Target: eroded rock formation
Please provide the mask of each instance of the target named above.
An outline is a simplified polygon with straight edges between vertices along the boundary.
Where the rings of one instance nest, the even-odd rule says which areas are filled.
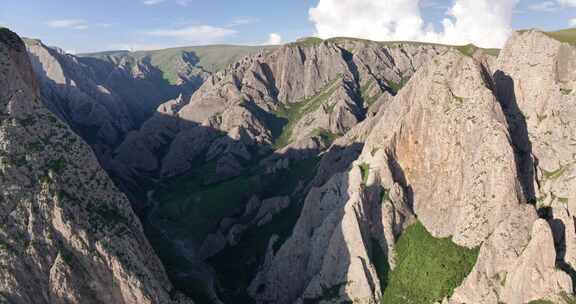
[[[139,219],[135,216],[125,195],[119,192],[99,164],[90,148],[64,123],[46,108],[41,100],[39,82],[35,77],[24,44],[17,35],[6,29],[0,29],[1,92],[0,97],[0,177],[2,188],[0,199],[0,300],[12,303],[172,303],[181,301],[168,280],[161,264],[145,237]]]

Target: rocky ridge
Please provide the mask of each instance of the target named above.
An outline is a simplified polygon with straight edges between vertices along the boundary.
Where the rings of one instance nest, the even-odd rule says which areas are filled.
[[[309,45],[304,41],[246,58],[227,69],[210,77],[203,86],[186,101],[171,101],[161,107],[155,116],[149,120],[139,132],[132,132],[117,151],[118,174],[135,170],[158,171],[160,178],[180,175],[189,170],[192,161],[208,151],[206,159],[219,158],[231,159],[230,154],[246,161],[268,154],[274,149],[278,150],[277,154],[290,155],[290,151],[310,151],[313,155],[327,147],[326,142],[318,139],[342,135],[365,118],[370,106],[374,107],[392,97],[398,85],[406,81],[419,65],[437,54],[443,47],[438,46],[396,45],[389,47],[366,41],[345,42],[330,41]],[[155,147],[167,145],[162,154],[156,152]],[[174,103],[178,104],[178,110],[165,111]],[[224,179],[240,172],[236,171],[218,178]],[[137,151],[136,157],[127,154]],[[230,163],[222,161],[224,167]]]
[[[0,178],[2,186],[0,213],[0,301],[11,303],[167,303],[187,302],[173,290],[161,264],[145,237],[139,219],[135,216],[125,195],[119,192],[99,164],[90,148],[64,123],[46,108],[40,98],[40,83],[35,76],[24,44],[16,34],[6,29],[0,29],[0,65],[2,69],[0,76],[0,117]]]
[[[139,132],[131,132],[117,150],[113,163],[113,174],[120,177],[132,191],[143,193],[149,190],[141,185],[170,185],[171,180],[201,179],[198,192],[230,183],[244,185],[246,179],[253,189],[240,199],[238,208],[228,207],[225,218],[218,218],[220,229],[199,237],[177,232],[183,224],[173,220],[168,223],[162,214],[169,204],[162,199],[163,187],[156,187],[153,204],[159,205],[148,219],[175,240],[186,245],[186,255],[199,263],[195,268],[205,268],[205,261],[226,254],[227,247],[234,248],[243,236],[266,223],[272,222],[286,210],[299,210],[301,205],[300,193],[305,191],[305,175],[292,177],[296,184],[280,191],[291,196],[290,200],[275,207],[266,207],[273,202],[281,201],[282,197],[266,189],[286,178],[284,173],[314,159],[337,138],[377,111],[378,107],[393,98],[397,91],[413,74],[419,66],[449,47],[403,43],[385,45],[369,41],[338,39],[319,42],[307,39],[272,50],[266,50],[252,57],[247,57],[210,77],[189,99],[179,98],[163,104],[152,118],[145,122]],[[251,212],[248,202],[257,202],[255,211]],[[199,196],[193,192],[191,198]]]
[[[251,286],[250,292],[258,302],[303,303],[329,298],[333,301],[378,302],[383,294],[370,248],[380,245],[386,253],[391,267],[395,265],[395,243],[405,227],[417,219],[437,238],[449,237],[457,244],[469,248],[480,247],[475,267],[452,295],[446,295],[444,303],[526,303],[543,299],[563,304],[573,293],[574,271],[572,267],[575,224],[571,213],[572,149],[571,110],[573,78],[569,68],[575,46],[560,42],[540,31],[516,32],[495,61],[476,53],[470,57],[451,51],[435,58],[418,70],[398,96],[381,108],[374,121],[369,119],[354,128],[334,145],[347,146],[354,142],[364,143],[360,156],[344,172],[330,176],[334,158],[350,160],[358,149],[332,147],[338,157],[330,156],[327,166],[321,166],[292,235],[276,252],[272,252]]]
[[[183,51],[176,49],[171,49],[148,52],[110,52],[90,54],[71,55],[57,48],[48,47],[38,40],[25,39],[26,44],[35,73],[40,80],[42,99],[48,108],[62,119],[90,144],[103,166],[108,168],[114,151],[130,131],[140,128],[142,124],[155,113],[158,106],[169,100],[191,95],[213,73],[217,71],[214,66],[204,68],[199,64],[209,64],[202,58],[210,56],[201,48]],[[228,60],[257,51],[258,47],[215,46],[207,48],[214,52],[223,52],[222,61]]]

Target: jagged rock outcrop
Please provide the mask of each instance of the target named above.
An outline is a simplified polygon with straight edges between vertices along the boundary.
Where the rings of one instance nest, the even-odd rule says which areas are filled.
[[[276,178],[280,178],[299,161],[315,158],[337,138],[368,117],[374,116],[378,108],[367,109],[375,105],[381,106],[387,102],[420,65],[448,48],[441,46],[400,43],[388,45],[365,41],[345,41],[333,40],[317,44],[297,43],[247,57],[210,77],[189,99],[172,100],[160,106],[156,114],[142,125],[140,131],[128,133],[125,141],[115,150],[111,171],[131,193],[140,193],[142,203],[146,200],[145,193],[156,185],[168,185],[174,180],[193,180],[200,189],[249,178],[259,199],[265,200],[280,195],[291,195],[274,208],[260,215],[241,216],[236,209],[234,216],[223,218],[217,229],[191,239],[178,232],[178,223],[167,223],[155,210],[148,219],[154,226],[163,225],[164,231],[179,244],[186,244],[185,256],[201,268],[205,266],[206,259],[217,259],[220,252],[238,245],[245,233],[274,223],[276,217],[287,209],[300,210],[301,199],[293,196],[296,192],[304,194],[307,188],[303,175],[291,183],[289,193],[278,194],[266,189]],[[270,248],[278,247],[284,239],[274,236],[278,243]],[[309,294],[318,294],[318,288]]]
[[[564,272],[554,269],[556,253],[550,225],[545,221],[538,221],[535,208],[529,205],[531,194],[525,183],[525,170],[521,167],[522,158],[508,130],[515,130],[515,125],[509,126],[508,108],[501,106],[502,98],[492,78],[489,64],[479,55],[468,57],[455,51],[448,51],[418,70],[400,94],[390,101],[384,101],[377,115],[357,126],[356,130],[371,130],[364,143],[362,152],[347,175],[336,174],[323,186],[313,189],[308,196],[294,234],[265,264],[251,286],[251,294],[260,302],[288,303],[323,298],[323,291],[337,289],[337,299],[372,303],[378,301],[381,292],[375,270],[368,257],[373,240],[387,252],[390,265],[394,266],[394,243],[405,227],[417,217],[435,237],[450,237],[457,244],[471,248],[480,246],[478,261],[471,273],[448,301],[452,303],[518,303],[538,299],[559,299],[560,293],[571,294],[571,278]],[[535,268],[555,274],[532,282],[536,285],[529,295],[520,295],[513,290],[531,285],[521,278]],[[355,136],[353,130],[342,139],[342,143],[364,142],[361,133]],[[545,246],[549,258],[540,264],[532,254]],[[330,173],[330,161],[316,178],[316,185],[320,185]],[[336,236],[358,241],[334,242]],[[354,151],[344,149],[339,156],[354,155]],[[354,257],[358,257],[366,263],[360,269]],[[326,193],[337,193],[337,198],[324,199]],[[501,285],[506,275],[516,279]],[[295,244],[303,244],[306,249],[300,250]],[[360,287],[349,282],[365,282]]]
[[[491,79],[485,78],[484,67],[478,62],[455,51],[451,51],[420,69],[416,76],[405,89],[389,106],[378,125],[374,127],[365,145],[364,152],[376,153],[379,149],[383,149],[394,158],[413,194],[414,211],[427,229],[436,237],[452,236],[455,243],[471,248],[480,245],[493,230],[495,226],[506,218],[509,211],[523,201],[522,194],[518,192],[517,174],[512,147],[509,143],[505,117],[491,89]]]
[[[46,47],[40,40],[25,39],[26,44],[36,75],[40,80],[42,100],[50,110],[61,118],[93,148],[102,165],[108,170],[112,170],[118,166],[113,163],[114,151],[123,141],[128,141],[127,146],[133,147],[135,143],[131,132],[141,127],[147,119],[158,121],[155,110],[168,116],[175,114],[186,103],[188,98],[211,74],[236,57],[258,51],[262,47],[241,47],[227,46],[161,50],[146,52],[109,52],[79,55],[70,55],[57,48]],[[123,171],[139,169],[121,165],[121,179],[128,179],[128,185],[120,184],[125,192],[133,192],[135,181],[133,173]],[[150,158],[142,157],[129,160],[138,160],[142,167],[151,162]],[[161,138],[151,149],[167,143]],[[224,53],[221,57],[206,59],[213,56],[220,52]],[[136,202],[142,199],[131,195],[131,200]],[[125,146],[119,152],[126,151]]]
[[[11,303],[171,303],[183,301],[172,289],[163,268],[146,239],[139,221],[132,211],[126,196],[120,193],[98,163],[92,151],[71,129],[47,109],[41,101],[39,81],[35,77],[24,44],[17,35],[6,29],[0,29],[0,87],[0,180],[3,188],[0,197],[0,293],[2,300]]]
[[[315,189],[309,194],[295,231],[305,230],[303,237],[295,233],[274,258],[272,264],[264,268],[253,284],[253,295],[260,301],[278,301],[289,303],[297,298],[308,299],[321,298],[323,289],[338,287],[342,298],[370,303],[377,302],[380,296],[379,280],[371,263],[368,252],[371,246],[381,246],[391,253],[396,238],[411,221],[414,211],[432,233],[439,237],[453,236],[454,240],[470,247],[477,246],[493,231],[493,227],[483,227],[504,220],[507,206],[517,205],[514,156],[507,139],[505,119],[490,88],[489,79],[484,79],[481,65],[455,51],[450,51],[418,71],[405,89],[383,110],[366,141],[362,154],[354,163],[352,171],[341,179],[343,185],[332,190],[324,186],[316,190],[321,193],[342,193],[339,199],[315,197]],[[297,249],[298,244],[307,244],[302,238],[313,238],[313,248],[334,248],[334,253],[315,250]],[[360,243],[343,242],[337,243],[332,240],[339,235],[347,240],[360,237]],[[326,213],[311,218],[309,209],[319,209]],[[464,189],[475,188],[478,199],[474,200]],[[499,173],[486,174],[484,168],[488,163]],[[324,207],[324,202],[341,202],[335,206]],[[301,265],[306,272],[298,274],[296,265]],[[328,268],[324,270],[310,265],[324,265]],[[295,276],[286,276],[287,266]],[[327,223],[346,228],[336,229]],[[467,162],[455,160],[471,157]],[[374,245],[367,243],[373,239],[377,240]],[[441,185],[446,185],[452,189],[443,189]],[[258,290],[258,284],[267,284]],[[501,186],[509,187],[502,192]],[[374,211],[375,215],[362,210]],[[480,146],[482,150],[473,154]],[[451,165],[459,168],[448,169]]]
[[[574,220],[569,209],[570,202],[568,198],[570,185],[570,179],[562,176],[570,171],[570,165],[556,169],[563,164],[570,164],[573,157],[570,147],[572,130],[570,126],[575,116],[568,104],[570,98],[568,94],[569,76],[562,68],[571,64],[570,56],[562,56],[572,47],[554,40],[544,33],[537,31],[522,31],[514,34],[501,52],[497,62],[493,65],[496,92],[509,124],[511,141],[514,146],[522,193],[526,199],[535,203],[540,213],[548,222],[541,220],[533,224],[525,219],[535,219],[533,212],[514,215],[488,239],[482,248],[475,268],[451,299],[450,303],[524,303],[541,299],[563,302],[574,292],[572,288],[574,255]],[[531,230],[532,235],[526,233]]]
[[[373,291],[376,273],[372,267],[369,273],[365,273],[369,258],[366,245],[362,237],[362,230],[366,229],[368,214],[361,203],[360,194],[355,187],[362,178],[360,173],[357,169],[351,174],[336,174],[324,187],[312,189],[308,195],[299,220],[290,239],[281,247],[268,264],[263,265],[263,271],[256,276],[249,289],[252,296],[260,302],[293,303],[304,300],[319,301],[324,297],[326,290],[336,286],[340,288],[339,295],[348,300],[362,300],[371,299],[375,302]],[[350,293],[342,292],[349,289],[354,291]]]
[[[498,60],[496,78],[500,95],[508,101],[508,115],[514,126],[514,136],[519,139],[516,145],[518,150],[522,151],[527,159],[524,163],[527,178],[526,187],[531,189],[534,200],[539,208],[552,208],[551,219],[556,240],[556,246],[562,249],[558,259],[562,268],[574,274],[576,252],[573,242],[573,237],[576,230],[574,215],[576,211],[576,184],[574,180],[576,155],[574,151],[576,128],[576,111],[573,106],[576,101],[576,76],[572,67],[576,61],[576,46],[556,40],[553,34],[533,30],[515,33],[507,43]]]
[[[245,58],[228,68],[210,77],[199,90],[195,92],[187,103],[182,103],[177,112],[166,114],[166,120],[177,119],[182,121],[179,131],[171,139],[170,149],[163,155],[156,155],[160,162],[148,161],[149,157],[131,160],[145,165],[147,171],[158,171],[162,177],[176,176],[188,172],[191,163],[200,155],[188,151],[208,150],[211,154],[207,159],[227,157],[230,153],[248,162],[255,153],[256,158],[270,153],[272,144],[281,140],[285,147],[278,154],[287,157],[309,157],[305,150],[315,154],[327,147],[323,140],[310,140],[314,138],[342,135],[365,118],[366,108],[379,99],[390,99],[395,92],[414,72],[419,65],[436,55],[447,47],[401,43],[389,46],[367,41],[334,40],[310,45],[302,42],[288,45],[278,49],[263,51],[257,55]],[[123,147],[116,151],[118,163],[127,158],[134,141],[145,142],[155,138],[154,133],[160,131],[142,128],[139,132],[131,135]],[[240,171],[222,173],[221,178],[237,175]],[[145,155],[156,154],[154,148],[149,148]],[[197,136],[206,132],[217,135],[211,136]],[[150,147],[157,147],[162,143],[149,143]]]
[[[92,144],[95,150],[99,152],[104,152],[122,141],[124,134],[135,127],[135,117],[131,114],[129,105],[123,101],[121,97],[109,89],[105,84],[98,82],[96,75],[93,70],[79,61],[76,57],[69,55],[58,49],[45,46],[40,41],[27,39],[27,48],[35,73],[40,81],[40,89],[43,101],[50,110],[66,122]]]

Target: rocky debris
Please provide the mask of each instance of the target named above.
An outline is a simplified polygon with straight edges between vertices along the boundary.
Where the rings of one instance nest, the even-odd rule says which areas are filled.
[[[0,144],[0,182],[3,186],[0,196],[0,268],[0,293],[5,301],[16,303],[173,303],[186,301],[174,292],[161,264],[145,238],[141,224],[132,211],[128,200],[115,186],[99,165],[92,151],[71,129],[47,110],[40,97],[41,83],[36,79],[24,45],[18,36],[6,29],[0,29],[0,65],[3,70],[0,76]]]

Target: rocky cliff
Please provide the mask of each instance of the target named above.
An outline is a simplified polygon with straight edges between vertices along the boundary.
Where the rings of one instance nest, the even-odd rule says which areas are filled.
[[[341,173],[331,175],[334,165],[344,158],[348,164],[356,149],[332,147],[333,155],[326,154],[326,167],[322,164],[291,237],[276,251],[272,251],[250,287],[250,293],[258,302],[301,303],[321,301],[339,301],[399,303],[419,303],[425,299],[448,303],[526,303],[539,300],[560,303],[572,301],[574,272],[573,266],[574,224],[571,187],[573,158],[571,121],[575,118],[569,105],[573,98],[573,76],[570,68],[575,46],[555,40],[553,35],[535,31],[517,32],[501,52],[497,61],[476,53],[471,56],[452,51],[445,52],[420,68],[398,95],[380,108],[378,114],[357,126],[335,143],[345,147],[354,142],[364,143],[360,156]],[[447,291],[430,298],[428,294],[411,294],[418,288],[416,268],[406,270],[404,247],[398,253],[396,245],[403,237],[403,230],[417,220],[436,238],[447,238],[463,248],[478,248],[478,255],[469,271]],[[384,252],[391,271],[379,266],[377,251]],[[412,275],[398,282],[405,271],[412,271]],[[457,264],[443,268],[442,272],[449,273]],[[436,283],[428,283],[429,291]]]
[[[334,140],[377,112],[379,107],[390,100],[422,64],[449,48],[444,46],[409,43],[384,44],[352,39],[338,39],[323,41],[310,38],[272,50],[265,50],[255,56],[247,57],[210,77],[189,99],[179,98],[163,104],[152,118],[145,122],[139,132],[131,132],[117,150],[113,163],[113,172],[133,191],[149,195],[140,199],[149,206],[148,222],[155,235],[176,244],[167,256],[186,254],[192,269],[215,268],[217,278],[229,269],[221,267],[221,260],[246,246],[254,246],[248,266],[238,268],[252,278],[256,268],[265,259],[262,244],[247,245],[244,238],[261,238],[264,243],[275,233],[288,234],[302,205],[303,195],[307,190],[307,182],[314,174],[318,157]],[[219,277],[227,285],[238,284],[242,286],[225,287],[230,293],[246,296],[247,278],[241,282]],[[190,272],[181,267],[174,267],[173,276],[191,276]],[[231,199],[220,198],[215,192],[229,189],[231,195],[239,195]],[[175,212],[183,200],[191,202],[191,207]],[[208,202],[217,205],[217,212],[201,211],[209,207]],[[286,223],[272,229],[277,221]],[[208,296],[214,299],[214,292],[210,291]]]
[[[269,154],[274,150],[279,154],[305,158],[322,150],[335,138],[342,135],[377,109],[378,105],[392,97],[422,63],[430,59],[446,47],[442,46],[407,44],[382,45],[374,42],[349,40],[317,41],[311,38],[273,50],[262,51],[258,56],[247,57],[221,72],[215,74],[188,100],[179,99],[163,104],[156,114],[137,132],[132,132],[118,149],[115,158],[118,174],[130,179],[125,173],[130,172],[131,176],[138,175],[137,171],[158,172],[157,178],[177,176],[190,170],[192,161],[200,157],[208,150],[207,160],[215,159],[219,162],[217,179],[225,179],[239,174],[239,170],[224,170],[232,161],[238,165],[238,160],[231,160],[233,156],[248,162]],[[311,151],[311,153],[296,153],[296,151]]]
[[[0,95],[0,176],[2,187],[0,212],[0,301],[10,303],[166,303],[184,302],[173,289],[160,262],[145,237],[140,222],[133,212],[125,195],[118,191],[110,179],[99,165],[92,151],[70,128],[44,106],[40,94],[40,82],[36,79],[24,44],[17,35],[6,29],[0,29],[0,85],[2,89]]]
[[[129,132],[139,129],[146,120],[154,115],[158,106],[172,99],[188,97],[211,75],[235,59],[258,51],[264,47],[213,46],[140,52],[117,51],[91,54],[70,55],[55,47],[48,47],[38,40],[24,39],[34,71],[39,80],[42,101],[50,110],[63,120],[92,147],[102,166],[109,171],[115,149],[123,142]],[[135,201],[139,200],[132,195],[131,188],[122,189]]]

